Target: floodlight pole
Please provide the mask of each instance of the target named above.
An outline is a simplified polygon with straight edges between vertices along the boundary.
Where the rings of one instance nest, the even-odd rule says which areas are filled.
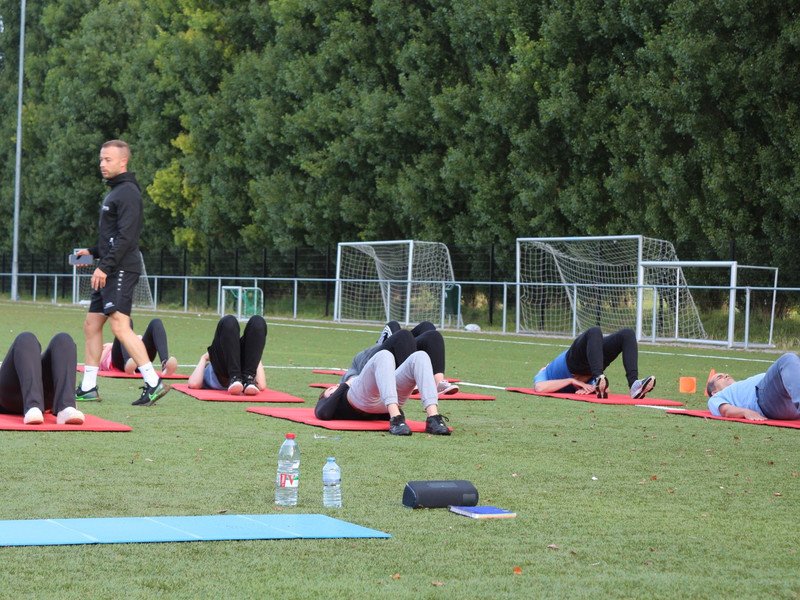
[[[20,198],[21,170],[22,126],[22,109],[23,87],[25,30],[26,0],[21,0],[20,13],[19,63],[18,84],[18,99],[16,145],[15,176],[13,227],[12,258],[11,301],[19,301],[18,286],[18,253]]]

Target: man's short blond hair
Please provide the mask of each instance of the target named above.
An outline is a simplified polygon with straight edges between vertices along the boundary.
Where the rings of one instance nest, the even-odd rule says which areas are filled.
[[[126,158],[130,159],[131,154],[129,145],[125,142],[121,140],[115,139],[116,140],[111,140],[104,143],[101,148],[113,147],[118,148],[122,150]]]

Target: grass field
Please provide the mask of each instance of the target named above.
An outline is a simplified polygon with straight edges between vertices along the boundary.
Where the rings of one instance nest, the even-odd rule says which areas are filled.
[[[0,548],[0,598],[598,598],[795,598],[800,597],[798,519],[800,504],[800,431],[702,420],[639,407],[616,407],[515,395],[496,389],[496,402],[441,402],[455,432],[448,438],[418,434],[403,439],[376,432],[336,432],[245,413],[246,404],[201,402],[173,391],[151,408],[130,406],[139,393],[135,381],[100,379],[103,402],[80,405],[88,412],[133,426],[131,433],[0,433],[4,458],[0,467],[0,519],[274,513],[273,488],[278,448],[285,432],[295,431],[302,453],[300,503],[288,512],[326,514],[392,534],[389,540],[317,540],[141,544]],[[354,353],[374,341],[378,332],[366,327],[271,320],[265,358],[269,386],[301,396],[312,407],[317,394],[306,384],[326,377],[310,373],[311,367],[345,367]],[[535,371],[563,348],[565,341],[446,331],[448,375],[485,386],[528,386]],[[763,371],[778,354],[644,345],[640,349],[640,373],[657,375],[656,396],[686,401],[690,408],[705,408],[702,385],[711,366],[742,377]],[[419,479],[468,479],[479,489],[481,502],[517,511],[517,519],[480,522],[438,510],[409,510],[400,505],[405,481]],[[55,331],[67,331],[77,340],[81,361],[83,311],[74,307],[0,302],[0,348],[3,352],[17,333],[30,329],[45,343]],[[211,339],[216,319],[213,315],[162,314],[173,351],[182,365],[193,364]],[[335,455],[343,471],[344,508],[323,509],[321,499],[321,469],[328,455]],[[681,374],[698,377],[698,394],[688,396],[677,393]],[[621,364],[608,369],[612,391],[623,391]],[[407,417],[422,419],[421,406],[408,404]],[[133,315],[139,330],[149,315]],[[489,391],[465,384],[464,391]]]

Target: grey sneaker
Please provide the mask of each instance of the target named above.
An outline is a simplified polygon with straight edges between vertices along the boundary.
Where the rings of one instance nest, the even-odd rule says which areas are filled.
[[[390,418],[390,425],[389,432],[393,435],[408,436],[412,435],[411,429],[406,423],[404,415],[402,414]]]
[[[459,387],[457,384],[444,380],[437,384],[437,393],[440,395],[450,395],[458,393]]]
[[[99,394],[98,387],[96,386],[91,389],[87,391],[82,391],[81,386],[77,386],[75,393],[75,400],[80,402],[87,401],[101,401]]]
[[[630,394],[631,398],[636,399],[641,399],[655,387],[656,380],[655,376],[649,376],[645,378],[637,380],[631,385]]]

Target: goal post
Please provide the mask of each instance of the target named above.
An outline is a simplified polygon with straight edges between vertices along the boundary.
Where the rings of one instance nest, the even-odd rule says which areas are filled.
[[[73,277],[72,288],[73,304],[89,304],[91,295],[93,291],[91,287],[91,278],[95,267],[91,265],[80,268],[73,266]],[[141,262],[141,272],[136,286],[134,290],[132,306],[138,308],[155,309],[155,304],[143,257],[140,252]]]
[[[258,287],[230,286],[222,286],[219,288],[218,303],[218,313],[221,317],[227,314],[235,315],[238,321],[247,321],[251,317],[256,315],[263,316],[264,308],[263,291]]]
[[[681,268],[645,269],[646,261],[676,262],[677,258],[673,245],[667,241],[636,235],[610,236],[518,238],[516,246],[516,332],[574,336],[595,324],[607,332],[629,327],[634,330],[638,339],[642,339],[650,325],[644,321],[644,308],[654,307],[663,313],[678,306],[672,331],[678,333],[665,338],[701,341],[707,337]],[[650,330],[650,337],[663,337]],[[663,326],[664,320],[658,319],[659,326]]]
[[[448,302],[448,295],[454,283],[454,275],[447,245],[437,242],[406,240],[361,242],[340,242],[337,249],[336,284],[334,300],[334,321],[365,321],[384,322],[395,320],[406,325],[425,320],[444,325],[445,316],[453,301]]]

